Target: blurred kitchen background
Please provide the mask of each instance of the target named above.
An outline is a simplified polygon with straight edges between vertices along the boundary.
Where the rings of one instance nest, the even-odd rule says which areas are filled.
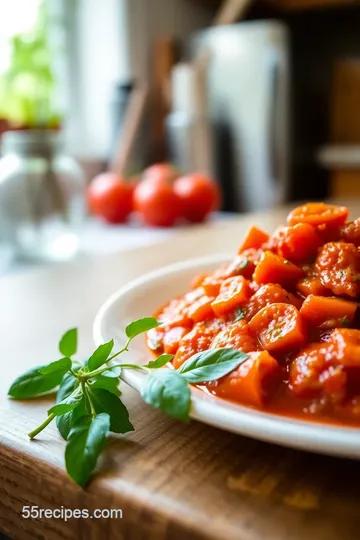
[[[200,172],[216,182],[222,193],[222,203],[211,208],[216,211],[202,217],[212,220],[226,219],[233,213],[265,210],[291,201],[360,196],[360,0],[12,0],[2,6],[0,18],[0,117],[1,149],[0,172],[0,274],[42,262],[65,260],[71,257],[127,249],[158,241],[192,224],[174,218],[175,230],[169,227],[153,228],[128,210],[120,219],[110,218],[103,204],[115,204],[112,194],[91,213],[103,215],[105,221],[91,216],[88,210],[88,187],[94,177],[105,171],[135,183],[142,179],[144,169],[155,163],[171,163],[178,175]],[[98,190],[93,197],[99,202]]]

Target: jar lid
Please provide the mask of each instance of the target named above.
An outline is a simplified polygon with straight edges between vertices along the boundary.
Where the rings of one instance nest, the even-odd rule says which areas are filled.
[[[4,133],[1,140],[3,153],[8,153],[13,152],[25,155],[37,155],[48,154],[58,150],[61,145],[61,140],[59,132],[54,130],[15,130],[13,131],[8,131]]]

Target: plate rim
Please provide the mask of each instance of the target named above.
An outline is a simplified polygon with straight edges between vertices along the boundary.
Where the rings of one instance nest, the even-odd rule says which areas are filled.
[[[360,428],[333,425],[316,421],[308,421],[264,412],[208,394],[197,388],[192,387],[191,392],[191,406],[190,417],[203,423],[244,436],[270,443],[302,450],[342,457],[360,459]],[[93,323],[93,338],[97,347],[105,342],[102,331],[102,326],[108,311],[118,302],[120,298],[140,288],[182,271],[228,261],[233,256],[224,254],[214,254],[209,256],[192,258],[155,269],[132,280],[111,294],[98,310]],[[140,393],[146,376],[139,372],[124,369],[121,376],[122,380]]]

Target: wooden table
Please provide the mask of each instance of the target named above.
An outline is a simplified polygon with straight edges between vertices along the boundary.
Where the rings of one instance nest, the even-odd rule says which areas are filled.
[[[79,325],[82,354],[90,353],[92,345],[91,328],[94,316],[100,305],[111,292],[134,277],[164,264],[201,254],[234,251],[246,227],[255,221],[271,231],[284,217],[287,211],[281,210],[264,215],[242,217],[230,222],[194,228],[168,243],[100,259],[35,271],[0,280],[1,391],[0,419],[0,529],[10,537],[21,540],[94,540],[107,538],[125,540],[354,540],[360,537],[360,463],[303,453],[247,439],[194,422],[188,425],[172,420],[146,405],[133,390],[123,387],[124,398],[129,408],[136,431],[125,437],[114,437],[101,460],[99,473],[86,490],[80,489],[65,475],[63,458],[64,443],[54,427],[48,428],[36,441],[30,442],[26,434],[45,416],[50,400],[25,403],[7,400],[6,391],[15,376],[30,366],[57,358],[57,340],[64,330],[74,325]],[[42,519],[26,520],[21,518],[22,505],[36,505],[42,508],[120,508],[123,513],[123,519]]]

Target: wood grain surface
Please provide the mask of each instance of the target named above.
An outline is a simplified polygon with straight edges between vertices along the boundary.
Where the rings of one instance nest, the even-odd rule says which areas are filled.
[[[285,218],[285,209],[264,215],[244,217],[224,223],[193,228],[164,244],[100,259],[85,259],[72,264],[39,270],[0,280],[1,390],[0,419],[0,530],[11,538],[22,540],[102,540],[106,538],[122,540],[356,540],[360,533],[360,463],[309,454],[262,443],[215,429],[193,421],[188,425],[172,420],[146,405],[133,390],[124,386],[123,391],[136,431],[127,436],[114,436],[100,461],[99,472],[86,490],[79,488],[64,474],[64,443],[54,427],[50,427],[31,443],[26,434],[45,416],[50,400],[19,402],[6,399],[7,388],[15,376],[26,368],[55,359],[58,338],[65,329],[75,325],[80,327],[81,354],[89,353],[92,347],[91,326],[96,311],[110,293],[134,277],[167,263],[203,254],[234,251],[246,227],[255,221],[270,231]],[[96,508],[122,508],[122,519],[21,519],[22,505],[36,505],[42,508],[75,508],[92,510]]]

